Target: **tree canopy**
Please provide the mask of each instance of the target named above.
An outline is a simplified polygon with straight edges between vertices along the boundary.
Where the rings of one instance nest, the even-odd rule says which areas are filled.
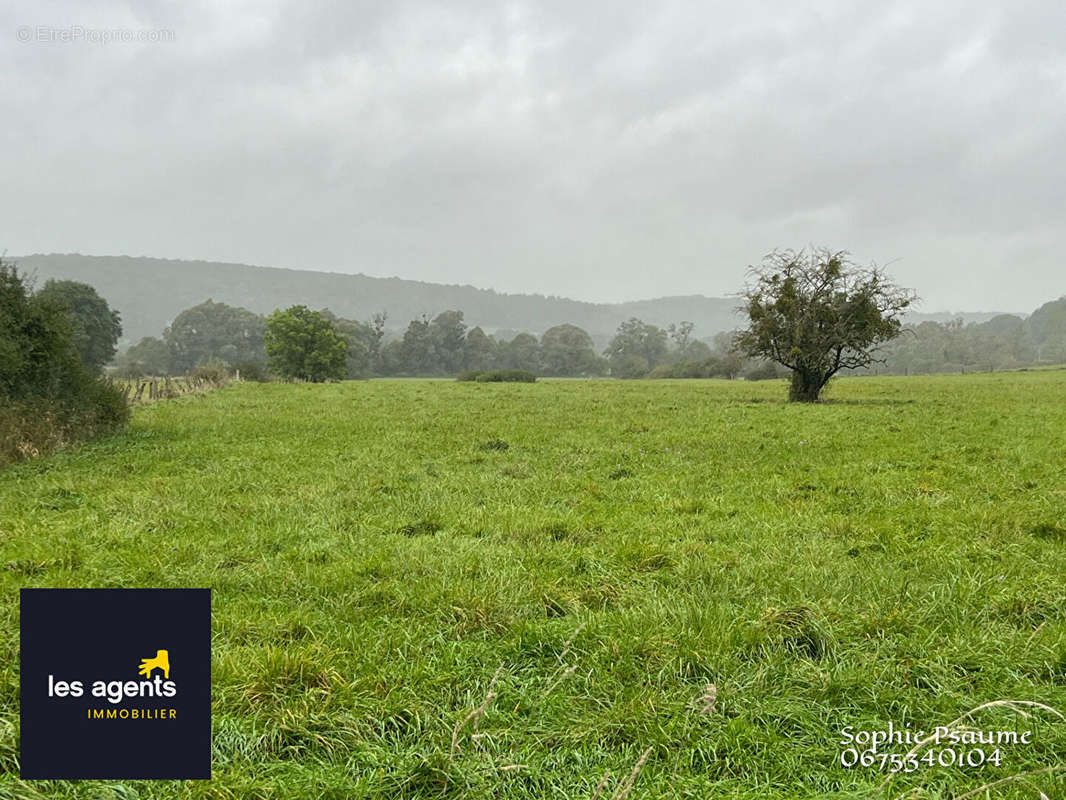
[[[230,365],[241,362],[264,363],[264,318],[246,309],[213,302],[209,299],[180,313],[164,332],[164,339],[171,350],[171,368],[178,372],[188,372],[199,363],[218,358]]]
[[[9,399],[17,399],[65,394],[70,384],[80,379],[80,358],[73,341],[72,325],[65,306],[53,299],[34,296],[24,278],[13,265],[0,263],[0,396]]]
[[[114,357],[118,340],[122,333],[120,313],[111,309],[105,299],[90,285],[72,280],[49,280],[35,295],[39,301],[55,303],[65,309],[69,317],[73,342],[82,361],[90,369],[98,371]]]
[[[348,356],[348,343],[327,317],[302,305],[296,305],[284,310],[276,310],[266,319],[265,344],[269,368],[280,376],[316,382],[344,379],[346,372],[346,364]]]
[[[605,351],[613,376],[626,378],[641,377],[666,359],[669,349],[667,331],[636,318],[631,318],[621,324]],[[686,341],[691,332],[690,326],[682,335]]]
[[[570,377],[588,375],[602,375],[605,370],[604,361],[595,351],[592,339],[586,331],[574,325],[562,324],[548,329],[541,338],[541,363],[545,373],[549,375]]]
[[[85,362],[75,337],[76,321],[69,304],[54,292],[33,294],[29,284],[14,266],[0,261],[0,429],[0,464],[23,458],[28,454],[45,452],[74,439],[87,437],[121,426],[129,418],[125,397],[99,374],[99,368]]]
[[[791,370],[790,401],[816,402],[825,386],[839,370],[866,367],[877,361],[877,346],[898,336],[902,328],[901,315],[916,299],[912,291],[894,286],[879,267],[860,267],[851,261],[847,252],[823,248],[775,251],[766,257],[761,266],[750,268],[753,281],[742,294],[750,326],[739,334],[736,342],[750,356],[771,360]]]
[[[144,337],[123,353],[118,362],[118,373],[126,377],[139,377],[145,375],[161,376],[171,374],[171,350],[163,340],[155,337]]]
[[[541,373],[540,345],[536,337],[528,333],[519,333],[509,341],[501,342],[497,350],[497,356],[500,368],[523,370],[535,373]]]

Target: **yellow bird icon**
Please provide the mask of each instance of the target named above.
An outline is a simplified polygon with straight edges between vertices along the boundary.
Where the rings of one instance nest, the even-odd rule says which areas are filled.
[[[150,679],[152,670],[158,668],[163,670],[165,679],[169,679],[169,671],[170,667],[169,660],[169,655],[167,650],[158,650],[155,658],[146,659],[142,659],[139,669],[139,673],[146,679]]]

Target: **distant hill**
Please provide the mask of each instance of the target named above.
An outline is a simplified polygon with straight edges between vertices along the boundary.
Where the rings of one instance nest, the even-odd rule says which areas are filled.
[[[393,278],[252,266],[240,264],[118,256],[88,256],[77,254],[36,254],[11,259],[25,272],[35,276],[39,285],[51,278],[78,280],[92,285],[122,316],[125,341],[135,341],[145,335],[159,335],[178,313],[209,298],[262,313],[299,303],[316,309],[328,308],[341,317],[362,320],[383,309],[389,315],[388,328],[403,329],[414,318],[451,309],[462,310],[469,326],[480,325],[489,333],[499,329],[521,330],[539,333],[556,324],[570,323],[583,327],[598,339],[612,334],[620,323],[633,315],[660,326],[685,320],[694,321],[699,337],[737,327],[736,299],[698,296],[672,297],[618,304],[599,304],[533,294],[504,294],[467,285],[448,285]]]
[[[587,330],[599,344],[607,341],[622,321],[634,316],[661,327],[684,320],[694,322],[698,338],[738,327],[742,321],[735,311],[738,298],[715,298],[698,295],[669,297],[614,304],[602,304],[534,294],[506,294],[465,285],[440,284],[395,278],[263,267],[240,264],[121,256],[89,256],[77,254],[36,254],[11,259],[25,272],[35,276],[39,285],[49,278],[80,280],[93,286],[122,316],[125,342],[134,342],[146,335],[159,335],[178,313],[209,298],[264,314],[299,302],[315,309],[328,308],[341,317],[364,320],[382,309],[388,313],[388,328],[402,330],[411,319],[451,309],[462,310],[469,326],[479,325],[490,333],[499,330],[540,333],[554,325],[570,322]],[[967,321],[981,322],[994,317],[995,313],[953,314],[912,314],[912,320],[933,319],[941,321],[961,315]]]
[[[966,324],[972,323],[979,324],[984,323],[1001,316],[1014,316],[1024,319],[1030,315],[1026,312],[1003,312],[999,311],[987,312],[980,311],[974,312],[956,312],[943,311],[930,313],[912,312],[905,316],[906,322],[916,324],[925,321],[930,321],[942,323],[946,323],[960,318]]]

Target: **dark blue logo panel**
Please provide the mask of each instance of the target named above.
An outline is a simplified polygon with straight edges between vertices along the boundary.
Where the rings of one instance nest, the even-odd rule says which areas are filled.
[[[210,707],[211,594],[209,589],[22,589],[21,593],[21,778],[30,779],[210,779]]]

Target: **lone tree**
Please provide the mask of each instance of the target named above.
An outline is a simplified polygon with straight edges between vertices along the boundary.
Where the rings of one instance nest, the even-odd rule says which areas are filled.
[[[302,305],[295,305],[286,310],[276,310],[266,319],[265,346],[269,369],[282,376],[316,382],[345,378],[348,352],[347,341],[340,335],[331,321],[320,312],[313,311]]]
[[[749,327],[738,335],[737,344],[747,355],[775,361],[792,371],[789,401],[816,402],[823,388],[839,370],[863,367],[884,360],[876,358],[878,345],[899,335],[901,328],[900,316],[917,299],[913,291],[895,286],[878,266],[862,267],[851,262],[847,251],[832,251],[827,248],[775,251],[750,271],[754,280],[741,294],[745,301],[742,307],[749,319]]]

